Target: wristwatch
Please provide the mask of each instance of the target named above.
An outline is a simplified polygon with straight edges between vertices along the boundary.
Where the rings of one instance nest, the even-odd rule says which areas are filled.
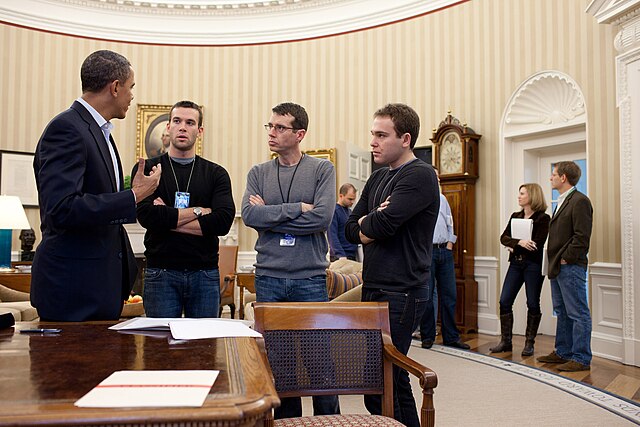
[[[193,210],[193,212],[197,218],[201,217],[203,214],[202,209],[199,207],[195,207]]]

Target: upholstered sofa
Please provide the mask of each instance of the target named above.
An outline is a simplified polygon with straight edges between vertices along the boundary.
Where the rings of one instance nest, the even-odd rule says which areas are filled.
[[[39,317],[35,308],[29,303],[30,297],[28,293],[20,292],[1,285],[0,286],[0,314],[9,313],[13,315],[16,321],[30,321],[37,320]]]

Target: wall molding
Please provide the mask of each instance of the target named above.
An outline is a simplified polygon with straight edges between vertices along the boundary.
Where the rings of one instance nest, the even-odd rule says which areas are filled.
[[[623,340],[623,326],[626,322],[623,297],[622,264],[612,263],[594,262],[589,267],[591,293],[592,337],[591,341],[593,355],[622,362],[624,353]]]
[[[491,335],[499,335],[500,327],[497,305],[498,300],[497,295],[498,287],[499,261],[496,257],[476,256],[474,260],[475,269],[474,273],[474,277],[478,284],[478,332]]]
[[[352,0],[305,0],[237,1],[194,0],[188,1],[166,0],[141,1],[105,0],[3,0],[0,4],[0,21],[29,28],[70,35],[106,40],[149,44],[215,46],[257,44],[302,40],[346,33],[393,23],[440,10],[469,0]],[[96,22],[109,22],[109,26],[95,25]]]

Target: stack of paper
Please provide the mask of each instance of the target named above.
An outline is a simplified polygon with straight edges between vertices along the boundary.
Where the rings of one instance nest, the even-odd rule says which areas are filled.
[[[108,408],[115,407],[201,407],[218,375],[219,371],[213,370],[200,370],[166,371],[156,370],[158,371],[116,371],[104,380],[91,391],[75,402],[75,406]]]
[[[533,223],[532,219],[511,218],[511,236],[513,239],[526,240],[531,240],[532,235]]]
[[[138,330],[151,331],[166,331],[170,330],[174,339],[179,340],[234,337],[261,337],[262,335],[249,327],[252,322],[248,321],[228,319],[218,319],[164,318],[151,318],[137,317],[112,326],[108,329],[120,331],[133,331]]]

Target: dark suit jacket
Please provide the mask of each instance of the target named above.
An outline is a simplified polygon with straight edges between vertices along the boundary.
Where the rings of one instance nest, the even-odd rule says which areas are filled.
[[[549,236],[547,248],[549,261],[548,274],[549,279],[555,278],[560,273],[560,263],[562,258],[569,264],[576,264],[586,268],[588,263],[587,256],[589,249],[592,224],[593,209],[589,198],[575,189],[564,201],[551,219],[549,229]]]
[[[75,321],[118,319],[123,303],[133,284],[137,270],[129,241],[122,224],[135,222],[136,213],[134,197],[131,191],[118,191],[109,150],[102,131],[86,108],[76,101],[71,107],[54,118],[45,129],[36,148],[34,166],[40,209],[42,240],[36,251],[32,268],[31,301],[41,317],[48,320]],[[120,172],[122,167],[116,150]],[[123,183],[122,172],[119,183]]]

